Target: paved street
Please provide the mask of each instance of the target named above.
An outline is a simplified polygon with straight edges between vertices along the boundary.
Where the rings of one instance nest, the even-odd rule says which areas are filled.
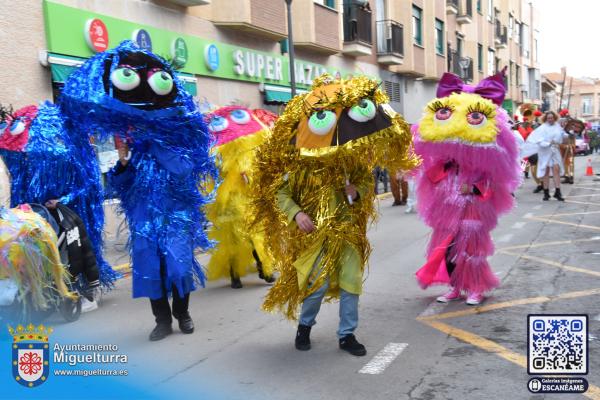
[[[367,345],[367,357],[357,358],[340,351],[336,346],[337,304],[325,304],[312,333],[313,349],[308,352],[297,352],[292,345],[296,326],[277,315],[266,314],[258,309],[269,286],[255,277],[247,277],[241,290],[230,290],[228,281],[210,282],[207,288],[192,295],[190,309],[198,330],[192,335],[175,334],[160,342],[150,343],[146,337],[154,325],[147,299],[131,300],[129,278],[122,279],[115,290],[106,295],[100,309],[83,315],[79,321],[66,325],[53,321],[59,336],[71,332],[81,332],[82,341],[105,344],[110,337],[129,355],[130,369],[143,370],[146,384],[172,388],[184,387],[199,396],[215,390],[228,399],[503,399],[542,399],[527,392],[526,349],[527,313],[587,313],[590,317],[590,385],[589,398],[600,398],[600,332],[600,182],[597,177],[583,177],[586,158],[578,157],[576,184],[564,186],[567,203],[541,202],[541,195],[532,195],[533,183],[528,179],[517,193],[518,207],[502,220],[494,235],[497,252],[490,262],[503,283],[481,307],[471,308],[462,303],[435,304],[435,297],[443,292],[443,287],[422,291],[416,284],[413,273],[424,263],[424,252],[430,230],[414,214],[404,215],[404,207],[391,207],[391,198],[382,199],[379,204],[381,217],[368,234],[374,248],[360,306],[361,322],[356,336]],[[127,262],[120,247],[115,248],[112,236],[108,250],[115,264]],[[389,364],[375,360],[368,368],[363,368],[384,348],[391,353]],[[600,157],[593,161],[596,172],[600,172]],[[565,398],[584,398],[573,395]]]

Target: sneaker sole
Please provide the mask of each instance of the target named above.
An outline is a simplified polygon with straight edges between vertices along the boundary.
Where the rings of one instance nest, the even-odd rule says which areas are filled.
[[[461,296],[456,298],[450,299],[446,299],[436,298],[436,302],[446,304],[451,302],[456,301],[462,300]]]
[[[365,349],[364,352],[351,352],[351,351],[346,349],[340,348],[341,350],[346,352],[354,356],[361,357],[361,356],[365,356],[367,353],[367,351]]]

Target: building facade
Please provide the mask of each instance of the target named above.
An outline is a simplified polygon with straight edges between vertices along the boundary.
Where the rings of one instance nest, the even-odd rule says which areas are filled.
[[[131,39],[176,63],[188,89],[197,95],[200,101],[215,105],[226,105],[236,101],[252,107],[266,107],[277,111],[290,97],[290,88],[286,5],[284,0],[26,0],[0,3],[0,48],[4,55],[2,75],[8,84],[0,86],[0,102],[20,107],[56,97],[69,73],[95,52],[115,46],[122,40]],[[537,13],[526,0],[292,0],[292,10],[296,61],[294,70],[299,91],[306,90],[314,78],[324,72],[340,76],[363,74],[380,79],[396,110],[402,113],[409,122],[417,122],[425,104],[435,96],[435,89],[442,72],[451,71],[469,81],[477,81],[507,66],[509,88],[505,106],[511,113],[521,102],[541,102],[541,80],[537,60]]]
[[[547,73],[543,74],[544,80],[550,81],[555,85],[555,89],[551,91],[544,91],[544,104],[548,104],[552,110],[568,109],[571,116],[591,123],[595,127],[600,126],[600,80],[586,77],[578,78],[570,76],[566,72],[564,67],[560,73]]]

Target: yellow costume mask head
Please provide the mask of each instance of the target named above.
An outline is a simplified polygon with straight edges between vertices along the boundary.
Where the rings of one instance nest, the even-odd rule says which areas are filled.
[[[411,143],[406,123],[387,105],[387,96],[380,90],[377,82],[366,77],[356,77],[346,80],[335,80],[327,73],[316,80],[310,92],[296,97],[288,104],[284,113],[275,126],[275,135],[282,135],[304,155],[321,155],[335,152],[339,146],[347,148],[357,143],[373,139],[371,136],[387,130],[393,130],[399,133],[406,133],[406,144]]]

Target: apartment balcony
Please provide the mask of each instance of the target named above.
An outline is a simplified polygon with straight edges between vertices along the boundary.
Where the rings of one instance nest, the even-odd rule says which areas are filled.
[[[446,0],[446,14],[455,15],[457,15],[459,10],[459,0]]]
[[[495,34],[494,41],[496,49],[503,49],[508,47],[508,32],[507,27],[502,25],[499,20],[496,20],[495,27]]]
[[[330,55],[338,53],[342,50],[341,45],[339,27],[339,20],[340,16],[337,10],[322,5],[311,1],[308,9],[305,3],[297,2],[292,2],[293,11],[293,15],[302,15],[306,23],[294,25],[294,37],[295,47],[323,54]]]
[[[249,33],[276,41],[283,39],[287,37],[287,25],[286,6],[284,1],[256,0],[211,0],[211,4],[212,14],[210,18],[214,25],[225,28]]]
[[[472,23],[473,17],[473,13],[472,0],[462,0],[463,2],[464,3],[460,4],[459,11],[457,16],[456,21],[459,24],[463,24]]]
[[[389,65],[403,65],[404,47],[403,26],[398,22],[391,20],[382,20],[376,22],[377,32],[377,61],[382,64]]]
[[[204,5],[210,4],[212,0],[167,0],[164,2],[176,4],[181,6],[188,7]]]
[[[361,7],[354,5],[344,3],[344,17],[343,26],[344,34],[343,53],[352,56],[363,56],[372,54],[372,16],[371,12]]]
[[[450,54],[450,59],[449,63],[450,71],[451,72],[459,76],[463,81],[468,82],[473,81],[474,76],[474,72],[473,59],[469,57],[463,57],[458,54],[454,49]]]

